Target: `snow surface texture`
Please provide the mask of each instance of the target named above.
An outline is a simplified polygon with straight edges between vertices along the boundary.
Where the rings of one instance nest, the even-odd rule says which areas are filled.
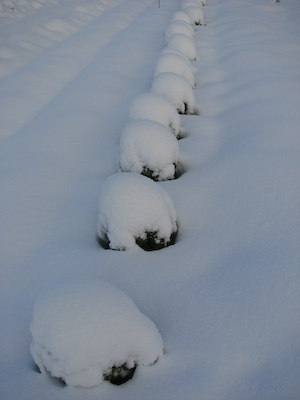
[[[30,328],[33,339],[31,346],[31,352],[36,363],[42,372],[48,371],[55,377],[63,379],[68,385],[87,387],[92,387],[100,384],[103,380],[103,375],[108,374],[113,367],[118,367],[126,364],[127,368],[132,368],[136,365],[149,365],[155,362],[163,353],[163,341],[155,325],[150,319],[140,312],[134,303],[126,294],[110,284],[94,278],[87,278],[79,280],[67,281],[44,291],[34,305],[33,318]]]
[[[159,123],[171,129],[171,130],[178,139],[181,133],[181,121],[176,109],[172,103],[164,97],[153,93],[143,93],[143,94],[134,99],[130,106],[129,115],[130,120],[151,120]]]
[[[156,65],[155,74],[154,72],[154,77],[161,73],[166,72],[172,72],[184,77],[186,79],[187,79],[193,89],[195,86],[195,81],[194,74],[191,67],[190,63],[180,55],[172,54],[164,54],[160,56],[160,57]]]
[[[126,125],[122,132],[119,149],[119,166],[121,171],[126,172],[134,172],[148,176],[153,179],[158,181],[174,179],[175,175],[175,168],[179,160],[179,146],[177,140],[172,132],[162,124],[149,120],[137,120]]]
[[[160,9],[154,0],[30,0],[0,1],[0,75],[1,184],[0,191],[0,264],[0,400],[97,400],[101,399],[194,400],[298,400],[300,391],[299,340],[299,212],[300,4],[298,0],[282,0],[279,4],[269,0],[208,0],[204,10],[206,26],[194,26],[198,58],[191,63],[197,84],[194,94],[201,115],[180,115],[181,125],[188,134],[179,142],[180,156],[187,165],[186,172],[176,180],[155,183],[171,196],[177,213],[179,230],[176,245],[154,252],[144,252],[137,246],[126,252],[106,251],[97,244],[95,224],[102,185],[108,177],[118,172],[117,157],[121,132],[127,122],[130,104],[137,96],[150,91],[156,63],[162,51],[166,29],[181,5],[177,0],[162,0]],[[45,285],[78,278],[87,275],[106,281],[123,290],[156,325],[164,340],[165,354],[151,367],[139,366],[132,380],[119,387],[104,382],[97,387],[86,389],[63,387],[48,375],[37,374],[29,349],[32,339],[29,328],[37,295]]]
[[[167,46],[176,50],[178,50],[182,52],[192,61],[196,60],[197,56],[197,51],[195,43],[193,39],[181,33],[176,33],[171,36],[168,41]]]
[[[175,106],[179,113],[184,114],[193,114],[195,106],[195,97],[191,86],[188,80],[181,76],[175,73],[169,72],[163,72],[156,76],[153,82],[151,92],[164,96]]]
[[[183,21],[174,21],[167,27],[166,34],[166,42],[168,43],[171,36],[176,33],[181,33],[186,35],[190,37],[190,38],[194,38],[194,31],[191,25]]]
[[[150,179],[135,173],[126,172],[113,175],[108,178],[103,186],[99,203],[99,213],[97,230],[99,238],[104,241],[109,240],[109,248],[117,250],[127,250],[136,246],[136,239],[146,239],[147,232],[157,233],[158,240],[164,240],[165,243],[169,242],[172,234],[177,231],[176,218],[176,214],[172,199],[165,190],[156,183]],[[177,142],[173,135],[170,133],[171,137]]]

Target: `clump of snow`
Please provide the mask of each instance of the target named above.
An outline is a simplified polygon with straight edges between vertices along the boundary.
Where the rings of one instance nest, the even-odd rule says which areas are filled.
[[[182,21],[187,23],[191,25],[192,25],[192,23],[191,19],[187,13],[183,11],[178,11],[174,13],[172,19],[174,21]]]
[[[202,9],[196,6],[189,6],[184,9],[184,10],[190,17],[193,23],[197,25],[204,25],[204,14]]]
[[[172,199],[168,194],[159,184],[144,176],[135,173],[127,172],[111,175],[103,185],[99,203],[99,214],[97,228],[100,243],[116,250],[126,250],[132,248],[136,245],[136,241],[146,241],[150,236],[158,247],[163,247],[173,242],[173,238],[177,231],[176,218],[176,214]]]
[[[127,124],[123,130],[121,136],[119,150],[119,165],[120,171],[127,172],[135,172],[149,177],[157,181],[172,179],[175,177],[175,168],[178,163],[179,157],[179,147],[178,142],[173,133],[163,125],[157,122],[149,120],[136,120]]]
[[[164,96],[176,107],[177,111],[181,114],[194,114],[195,102],[195,96],[193,92],[192,88],[189,82],[183,77],[175,73],[169,72],[163,72],[155,77],[152,85],[151,92]]]
[[[169,40],[172,35],[176,33],[180,33],[184,34],[189,37],[193,39],[194,37],[194,31],[191,25],[183,21],[174,21],[170,23],[166,30],[166,31],[165,35],[167,44]]]
[[[164,54],[160,56],[160,57],[156,65],[155,74],[154,72],[154,77],[161,73],[166,72],[172,72],[182,76],[187,79],[192,87],[193,89],[195,86],[195,79],[194,74],[192,70],[190,62],[186,60],[186,59],[179,55],[173,54]]]
[[[169,100],[162,96],[154,93],[143,93],[143,94],[135,98],[131,104],[129,112],[129,116],[132,121],[137,120],[151,120],[159,123],[171,129],[171,130],[178,139],[181,132],[181,121],[179,116],[174,106]]]
[[[173,34],[169,39],[169,43],[168,41],[167,46],[168,47],[178,50],[182,52],[192,61],[196,60],[197,56],[197,51],[195,43],[193,39],[181,33],[175,33],[177,34]]]
[[[133,301],[123,292],[110,284],[94,278],[87,277],[72,281],[68,281],[47,289],[39,298],[34,305],[33,318],[30,328],[33,339],[31,346],[31,352],[35,362],[42,372],[49,371],[52,376],[63,379],[67,385],[87,387],[92,387],[100,384],[104,380],[103,376],[109,374],[112,368],[126,364],[127,368],[133,368],[138,365],[149,365],[155,362],[163,353],[163,341],[154,323],[147,317],[141,313]]]

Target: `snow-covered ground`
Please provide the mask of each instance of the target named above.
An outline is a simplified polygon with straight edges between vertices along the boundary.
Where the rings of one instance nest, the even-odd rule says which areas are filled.
[[[179,157],[185,171],[178,179],[155,183],[166,190],[174,202],[178,225],[178,237],[175,245],[153,252],[146,252],[136,246],[128,251],[104,250],[97,242],[98,203],[105,179],[118,172],[118,155],[121,132],[129,120],[130,103],[138,96],[151,90],[157,62],[165,45],[165,33],[175,12],[182,8],[179,0],[156,0],[0,0],[0,25],[1,233],[0,399],[5,400],[101,399],[244,400],[260,399],[297,400],[300,392],[299,249],[299,217],[300,37],[300,0],[208,0],[204,8],[205,26],[194,26],[198,58],[191,62],[197,86],[193,91],[199,115],[181,115],[181,125],[186,134],[179,142]],[[46,285],[85,276],[101,279],[121,289],[156,326],[164,342],[164,354],[153,366],[139,366],[132,380],[121,386],[114,386],[107,382],[88,389],[65,386],[47,375],[37,373],[30,351],[33,306]]]

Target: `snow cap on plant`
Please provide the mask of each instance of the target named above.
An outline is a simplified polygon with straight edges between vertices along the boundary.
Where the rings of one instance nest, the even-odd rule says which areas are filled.
[[[43,373],[50,372],[52,376],[62,379],[66,384],[74,386],[91,387],[98,385],[105,379],[109,380],[113,383],[120,384],[131,378],[136,367],[140,365],[149,365],[155,362],[163,353],[163,341],[155,325],[149,318],[142,314],[132,300],[123,292],[112,285],[95,278],[86,277],[80,279],[63,282],[45,289],[34,305],[33,318],[30,327],[32,337],[31,352],[35,362]],[[119,367],[120,375],[115,372]]]
[[[149,120],[136,120],[127,124],[123,130],[121,136],[119,150],[119,165],[120,171],[127,172],[135,172],[146,176],[157,181],[161,181],[175,178],[175,169],[178,163],[179,157],[179,147],[178,142],[171,130],[160,123]]]
[[[151,92],[164,96],[176,107],[177,111],[181,114],[194,114],[195,102],[195,96],[191,86],[189,82],[183,77],[175,73],[169,72],[163,72],[156,76],[153,82]]]
[[[174,13],[172,19],[174,21],[182,21],[187,23],[191,25],[192,25],[192,23],[191,19],[188,14],[181,10]]]
[[[191,25],[183,21],[172,21],[168,26],[165,33],[166,43],[168,43],[171,36],[176,33],[180,33],[184,34],[189,37],[193,39],[194,37],[194,30]]]
[[[167,46],[168,47],[178,50],[182,52],[192,61],[196,60],[197,56],[197,51],[195,43],[193,39],[189,37],[184,34],[178,33],[174,33],[169,39]]]
[[[170,129],[177,138],[180,136],[181,130],[181,121],[176,109],[172,103],[167,99],[163,96],[153,93],[144,93],[133,100],[130,106],[129,114],[130,120],[151,120],[159,123]]]
[[[197,25],[204,25],[204,15],[203,10],[198,7],[192,6],[186,7],[184,11],[190,16],[192,23],[193,23]]]
[[[190,62],[186,60],[186,59],[179,55],[173,54],[164,54],[159,57],[158,62],[157,61],[154,77],[161,73],[166,72],[172,72],[184,77],[188,80],[192,88],[196,87],[195,86],[195,79],[194,74],[192,70]]]
[[[101,246],[117,250],[127,250],[136,246],[136,243],[142,244],[143,248],[147,249],[147,243],[152,242],[154,249],[161,248],[174,243],[177,230],[176,218],[176,214],[172,199],[168,194],[159,184],[144,176],[135,173],[127,172],[123,172],[111,176],[107,179],[102,188],[99,204],[99,214],[97,228]]]

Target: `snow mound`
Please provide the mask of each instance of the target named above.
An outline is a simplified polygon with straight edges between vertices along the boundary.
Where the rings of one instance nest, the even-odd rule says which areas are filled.
[[[177,138],[180,136],[181,130],[181,121],[179,116],[174,106],[169,100],[164,97],[154,93],[144,93],[133,100],[130,106],[129,117],[132,121],[137,120],[151,120],[159,123],[171,129],[171,130]]]
[[[172,72],[182,76],[187,79],[192,87],[193,89],[195,86],[195,78],[189,61],[179,55],[173,54],[165,54],[161,55],[156,65],[155,74],[154,72],[154,77],[161,73],[166,72]]]
[[[194,31],[191,25],[183,21],[174,21],[170,23],[166,30],[165,36],[166,40],[166,43],[168,43],[170,39],[171,36],[176,33],[180,33],[184,34],[189,37],[193,39],[194,37]]]
[[[191,25],[192,25],[192,23],[191,19],[188,14],[183,11],[178,11],[174,13],[172,19],[174,21],[182,21],[187,23]]]
[[[144,176],[135,173],[125,172],[110,176],[103,185],[99,203],[99,213],[97,229],[100,243],[104,248],[105,244],[109,248],[117,250],[126,250],[134,247],[137,243],[146,250],[154,249],[158,249],[174,243],[177,230],[176,219],[176,214],[172,199],[168,194],[159,184]]]
[[[204,25],[204,14],[200,7],[194,6],[190,6],[184,9],[184,10],[190,17],[193,23],[197,25]]]
[[[169,47],[164,47],[166,48],[162,49],[160,53],[161,55],[166,54],[175,54],[179,55],[185,59],[186,61],[190,62],[189,58],[185,55],[182,51],[174,49]]]
[[[189,82],[183,77],[177,74],[170,72],[163,72],[155,77],[152,85],[151,92],[164,96],[176,107],[177,111],[181,114],[194,114],[195,102],[195,97],[191,86]]]
[[[122,132],[120,141],[119,152],[119,165],[120,171],[127,172],[135,172],[149,177],[157,181],[172,179],[175,177],[175,168],[178,163],[179,157],[179,146],[177,140],[172,132],[162,124],[149,120],[137,120],[126,125]]]
[[[110,284],[94,278],[80,278],[82,279],[61,283],[54,287],[49,288],[39,297],[34,306],[32,322],[30,328],[33,339],[31,346],[31,352],[35,362],[42,372],[48,371],[55,377],[63,379],[69,385],[87,387],[92,387],[100,384],[106,375],[110,374],[113,368],[122,366],[126,364],[127,369],[132,369],[138,365],[149,365],[155,362],[163,353],[163,341],[155,325],[149,318],[142,314],[131,299],[123,292]]]
[[[167,46],[168,47],[178,50],[182,52],[192,61],[196,60],[197,56],[197,51],[195,43],[193,39],[181,33],[175,33],[177,34],[173,34],[169,39],[169,43],[168,41]]]

